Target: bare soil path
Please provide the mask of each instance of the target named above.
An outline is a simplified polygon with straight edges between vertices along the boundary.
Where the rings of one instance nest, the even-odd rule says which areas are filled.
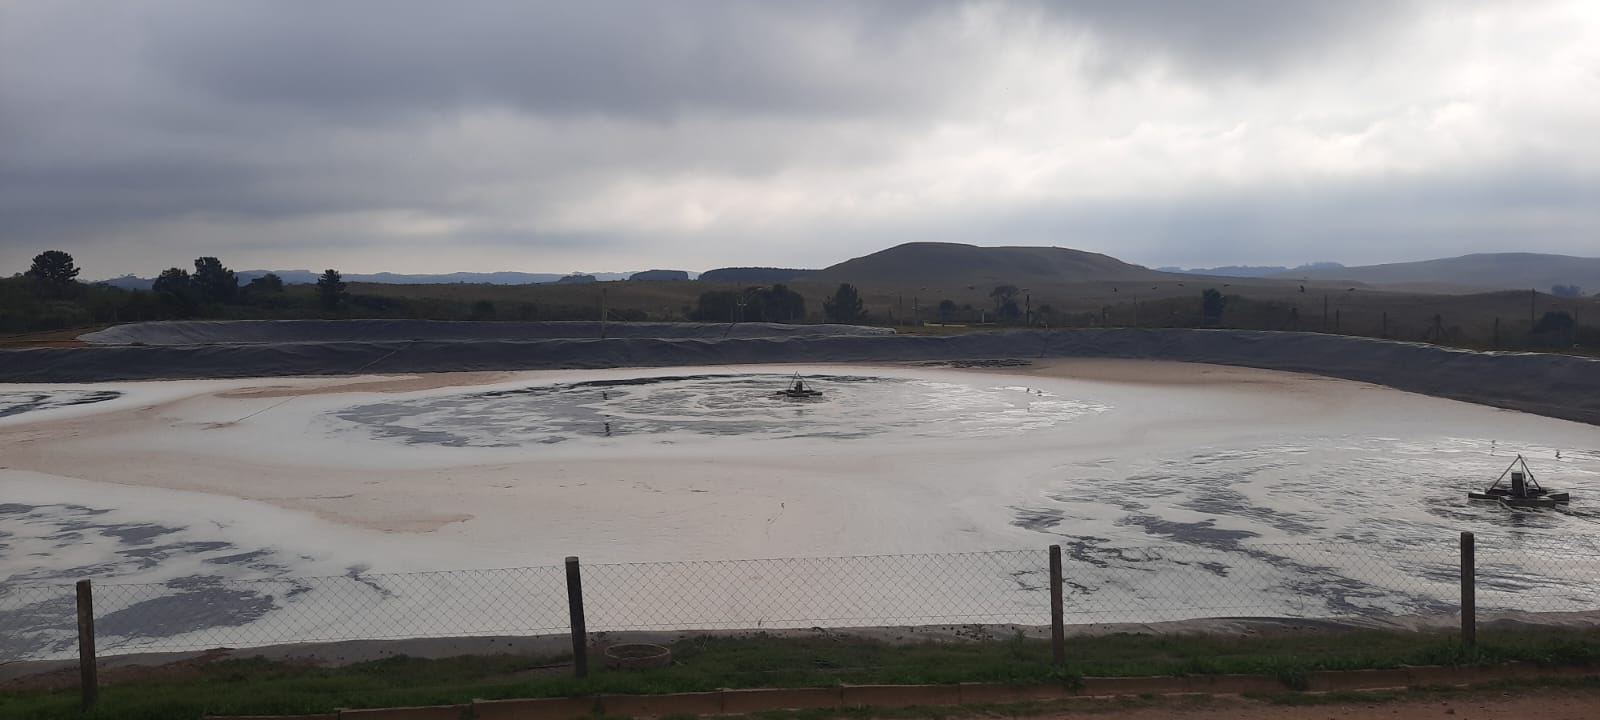
[[[1527,692],[1473,691],[1443,696],[1425,694],[1398,700],[1358,701],[1319,705],[1282,705],[1244,698],[1199,698],[1159,703],[1155,706],[1119,710],[1100,705],[1030,716],[1027,720],[1408,720],[1415,718],[1438,718],[1442,720],[1592,720],[1600,717],[1600,690],[1555,690],[1531,689]]]

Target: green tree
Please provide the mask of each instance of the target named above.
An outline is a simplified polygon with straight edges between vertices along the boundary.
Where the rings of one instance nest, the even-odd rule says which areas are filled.
[[[708,291],[701,294],[689,315],[691,319],[704,322],[799,322],[805,319],[805,304],[803,296],[782,284],[777,284],[770,287],[752,286],[739,291],[727,290]]]
[[[69,286],[76,282],[79,271],[72,256],[64,251],[48,250],[34,257],[31,267],[25,274],[57,289]]]
[[[253,279],[247,284],[246,289],[252,293],[282,293],[284,289],[284,284],[280,276],[274,273],[267,273],[259,277]]]
[[[1575,318],[1569,313],[1565,311],[1546,311],[1534,327],[1533,332],[1537,343],[1541,345],[1566,347],[1572,344],[1576,328]]]
[[[190,273],[182,268],[174,267],[161,272],[152,284],[152,291],[159,294],[181,295],[186,296],[190,293],[191,285]]]
[[[702,322],[733,322],[738,320],[739,304],[743,297],[740,292],[729,290],[715,290],[702,293],[697,300],[695,306],[689,313],[690,319]]]
[[[1202,324],[1208,326],[1220,324],[1222,315],[1228,299],[1215,289],[1207,289],[1202,292]]]
[[[316,283],[320,300],[323,308],[330,311],[337,310],[342,306],[347,298],[346,287],[339,272],[330,268],[321,275]]]
[[[190,273],[182,268],[174,267],[163,271],[153,283],[152,290],[156,296],[157,304],[164,308],[166,312],[179,317],[189,317],[196,313],[198,302]]]
[[[954,318],[959,308],[953,300],[945,299],[938,304],[938,316],[941,322],[951,322]]]
[[[751,287],[746,290],[747,305],[754,305],[758,311],[753,317],[765,322],[790,323],[803,321],[805,317],[805,302],[803,296],[780,283],[767,288],[763,287]]]
[[[997,314],[1004,315],[1004,309],[1007,304],[1011,304],[1014,311],[1015,307],[1015,297],[1019,291],[1018,288],[1012,285],[999,285],[994,288],[989,295],[994,303],[995,310]]]
[[[198,257],[194,262],[195,271],[190,278],[201,301],[223,303],[232,303],[237,300],[239,290],[237,278],[234,271],[224,266],[217,257]]]
[[[284,284],[281,278],[273,273],[268,273],[259,277],[254,278],[239,291],[240,301],[249,304],[274,309],[281,309],[288,306],[289,302],[284,293]]]
[[[856,288],[847,283],[841,283],[832,297],[825,299],[823,304],[824,316],[829,322],[845,324],[863,322],[866,318],[863,302]]]

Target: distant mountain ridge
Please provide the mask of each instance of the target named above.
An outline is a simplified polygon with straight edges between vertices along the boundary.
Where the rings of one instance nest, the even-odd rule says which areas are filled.
[[[702,280],[721,282],[747,282],[764,283],[787,282],[805,278],[817,272],[816,270],[766,267],[725,267],[706,271],[698,277]]]
[[[1342,264],[1334,262],[1315,262],[1291,268],[1286,266],[1223,266],[1208,268],[1185,268],[1174,266],[1167,266],[1156,268],[1158,271],[1218,277],[1269,277],[1284,273],[1292,273],[1316,270],[1332,270],[1344,268]]]
[[[1102,254],[1059,247],[991,247],[952,243],[911,242],[848,260],[818,270],[765,267],[723,267],[700,273],[699,280],[766,284],[791,281],[840,282],[909,287],[921,286],[1163,280],[1192,276],[1228,277],[1406,286],[1418,292],[1474,292],[1484,290],[1536,290],[1547,293],[1557,286],[1580,288],[1585,296],[1600,293],[1600,258],[1521,252],[1472,254],[1452,258],[1349,267],[1329,261],[1293,267],[1241,265],[1204,268],[1163,267],[1152,269]],[[580,273],[460,272],[443,274],[345,273],[342,278],[349,283],[425,284],[540,284],[594,280],[603,281],[695,278],[693,272],[652,270],[635,273]],[[321,272],[306,270],[243,270],[236,273],[242,285],[271,271],[291,284],[315,283]],[[97,282],[127,289],[150,289],[154,279],[129,275]]]
[[[1515,252],[1473,254],[1443,259],[1279,273],[1273,276],[1281,278],[1397,285],[1409,284],[1502,290],[1527,289],[1549,292],[1556,285],[1577,285],[1588,295],[1600,290],[1600,259],[1539,253]]]
[[[1171,274],[1128,263],[1106,255],[1059,247],[984,247],[953,243],[914,242],[901,245],[830,266],[809,277],[812,281],[865,283],[900,286],[994,284],[1019,284],[1031,282],[1060,282],[1149,280],[1170,279]]]
[[[649,281],[686,281],[690,279],[688,271],[676,270],[652,269],[631,274],[628,279],[630,280]]]

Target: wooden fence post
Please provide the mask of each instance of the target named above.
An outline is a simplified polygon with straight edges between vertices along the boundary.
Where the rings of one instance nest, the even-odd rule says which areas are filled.
[[[1461,633],[1463,645],[1470,648],[1475,646],[1475,538],[1472,532],[1461,532],[1460,537],[1460,557]]]
[[[583,604],[579,558],[575,556],[570,556],[565,559],[570,621],[571,637],[574,660],[575,675],[579,678],[587,677],[588,672],[587,645],[587,635]]]
[[[96,647],[91,580],[86,579],[76,582],[76,594],[79,655],[80,687],[83,707],[87,709],[96,702],[98,693]]]
[[[1058,666],[1065,664],[1064,615],[1062,559],[1060,545],[1050,545],[1049,550],[1049,565],[1051,608],[1052,652],[1054,661]]]

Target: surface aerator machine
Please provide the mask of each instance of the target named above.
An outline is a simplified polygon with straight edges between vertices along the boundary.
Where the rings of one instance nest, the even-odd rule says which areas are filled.
[[[1510,507],[1552,507],[1569,502],[1571,496],[1566,492],[1555,492],[1545,489],[1538,483],[1520,453],[1492,484],[1480,492],[1468,492],[1468,498],[1474,500],[1494,500]]]

